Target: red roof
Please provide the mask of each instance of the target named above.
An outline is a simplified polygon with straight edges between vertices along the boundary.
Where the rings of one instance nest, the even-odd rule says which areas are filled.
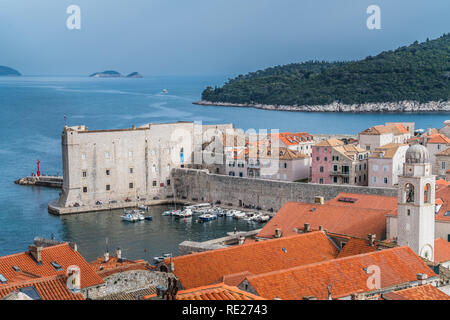
[[[306,296],[313,296],[319,299],[328,299],[328,286],[330,286],[332,298],[343,298],[355,293],[369,292],[375,289],[368,288],[369,278],[373,274],[368,267],[375,266],[380,268],[380,288],[385,288],[414,281],[417,281],[417,273],[425,273],[429,278],[437,275],[407,246],[388,249],[365,254],[327,261],[312,264],[248,277],[247,281],[259,296],[269,299],[279,298],[285,300],[292,300],[301,299]]]
[[[0,289],[10,285],[19,285],[25,281],[32,279],[65,275],[68,267],[74,265],[80,267],[81,281],[81,288],[85,288],[95,286],[103,283],[102,278],[95,273],[95,272],[82,256],[79,252],[73,250],[67,243],[42,248],[42,264],[40,265],[34,260],[29,252],[24,252],[0,257],[0,273],[8,280],[8,284],[0,284]],[[59,271],[50,263],[55,262],[61,266],[62,270]],[[15,266],[19,267],[21,271],[16,271],[12,268]]]
[[[334,233],[343,234],[356,237],[366,238],[368,234],[375,234],[380,239],[384,238],[386,231],[386,220],[385,215],[390,211],[355,207],[331,205],[325,204],[309,204],[293,202],[287,202],[265,226],[258,234],[257,237],[270,238],[274,237],[275,229],[280,228],[284,235],[291,235],[295,233],[294,229],[297,228],[303,229],[305,223],[309,223],[312,229],[316,230],[322,225],[326,231]]]
[[[434,247],[434,262],[440,263],[444,263],[445,262],[450,261],[450,242],[446,241],[445,239],[439,238],[435,240]]]
[[[136,261],[125,259],[119,259],[113,256],[110,256],[108,262],[104,262],[104,257],[100,257],[89,264],[97,273],[99,275],[104,278],[116,273],[134,270],[152,270],[154,267],[150,265],[144,260],[136,260]]]
[[[176,299],[179,300],[267,300],[263,298],[247,292],[241,290],[236,287],[226,285],[224,283],[195,288],[188,290],[183,290],[178,292]]]
[[[337,258],[341,258],[356,255],[372,252],[376,251],[377,249],[377,245],[370,246],[368,240],[362,239],[350,238],[338,255]]]
[[[41,278],[29,281],[22,282],[19,284],[14,285],[0,286],[0,299],[5,296],[9,294],[22,288],[34,288],[43,300],[84,300],[84,296],[80,293],[73,293],[67,288],[66,283],[66,277],[62,276],[54,276],[52,277]]]
[[[344,206],[358,208],[374,209],[387,210],[392,210],[397,209],[397,205],[398,201],[397,197],[386,196],[374,195],[363,194],[343,193],[339,193],[335,198],[327,201],[324,203],[331,205],[340,206]],[[354,199],[354,202],[346,201],[341,201],[347,199]]]
[[[187,289],[208,285],[221,282],[229,275],[235,275],[242,272],[249,272],[253,274],[258,274],[321,261],[333,259],[337,256],[338,250],[323,232],[309,232],[311,233],[301,234],[283,238],[250,243],[237,246],[181,256],[171,258],[174,265],[174,273],[179,279],[183,287]],[[166,260],[167,265],[170,260]]]
[[[430,284],[425,284],[427,285],[422,285],[384,294],[383,295],[384,300],[450,300],[450,296]]]
[[[450,139],[448,139],[445,135],[437,133],[438,134],[433,134],[427,137],[427,144],[431,143],[432,144],[450,144]]]

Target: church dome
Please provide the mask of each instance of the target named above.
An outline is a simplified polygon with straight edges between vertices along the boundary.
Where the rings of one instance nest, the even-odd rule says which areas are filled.
[[[427,148],[422,145],[418,144],[415,144],[407,149],[405,157],[406,159],[406,164],[423,163],[428,163],[429,161],[429,154]]]

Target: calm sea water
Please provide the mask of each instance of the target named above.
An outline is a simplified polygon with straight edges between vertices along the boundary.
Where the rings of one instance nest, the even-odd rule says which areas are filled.
[[[50,237],[53,233],[57,240],[76,241],[81,252],[89,261],[102,254],[107,242],[110,250],[120,246],[127,258],[148,258],[168,252],[177,253],[178,244],[184,240],[201,241],[222,236],[234,229],[249,230],[259,226],[227,218],[204,224],[174,220],[169,217],[160,217],[163,207],[152,208],[154,221],[131,224],[120,221],[120,212],[108,212],[59,217],[52,216],[47,213],[47,203],[51,200],[58,198],[59,189],[20,186],[13,184],[13,180],[36,171],[36,159],[41,160],[41,172],[47,174],[61,174],[61,164],[60,135],[67,115],[67,125],[86,125],[91,129],[124,128],[151,122],[194,121],[200,119],[204,124],[232,122],[238,128],[270,129],[274,128],[284,131],[307,131],[311,133],[356,133],[370,126],[388,121],[415,121],[418,128],[441,127],[448,114],[384,114],[302,113],[272,111],[242,108],[206,107],[192,105],[193,101],[199,100],[202,89],[208,85],[222,85],[226,77],[150,77],[142,79],[96,79],[77,77],[30,77],[10,78],[0,78],[0,201],[0,256],[26,250],[35,236]],[[169,90],[167,95],[161,93],[163,89]]]

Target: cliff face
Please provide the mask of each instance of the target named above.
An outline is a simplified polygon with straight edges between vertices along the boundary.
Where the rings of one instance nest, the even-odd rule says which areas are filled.
[[[251,107],[259,109],[269,110],[303,112],[373,112],[450,112],[450,101],[420,103],[413,101],[406,101],[383,103],[375,103],[355,104],[349,105],[335,102],[335,103],[323,105],[303,105],[299,106],[295,105],[292,106],[280,105],[248,104],[243,104],[220,102],[211,102],[202,100],[194,103],[194,104],[206,106],[216,106],[239,107]]]
[[[4,66],[0,66],[0,76],[19,76],[22,74],[16,70],[9,67]]]

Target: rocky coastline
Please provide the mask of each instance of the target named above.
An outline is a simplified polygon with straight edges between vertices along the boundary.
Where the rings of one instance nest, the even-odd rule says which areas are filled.
[[[336,102],[331,104],[323,105],[303,105],[299,106],[295,105],[274,105],[238,103],[216,102],[202,100],[192,103],[196,105],[207,106],[243,107],[250,107],[259,109],[281,111],[304,112],[342,112],[357,113],[380,112],[391,112],[395,113],[404,112],[450,112],[450,101],[433,101],[425,103],[421,103],[414,101],[402,101],[398,102],[376,103],[353,104],[349,105]]]

